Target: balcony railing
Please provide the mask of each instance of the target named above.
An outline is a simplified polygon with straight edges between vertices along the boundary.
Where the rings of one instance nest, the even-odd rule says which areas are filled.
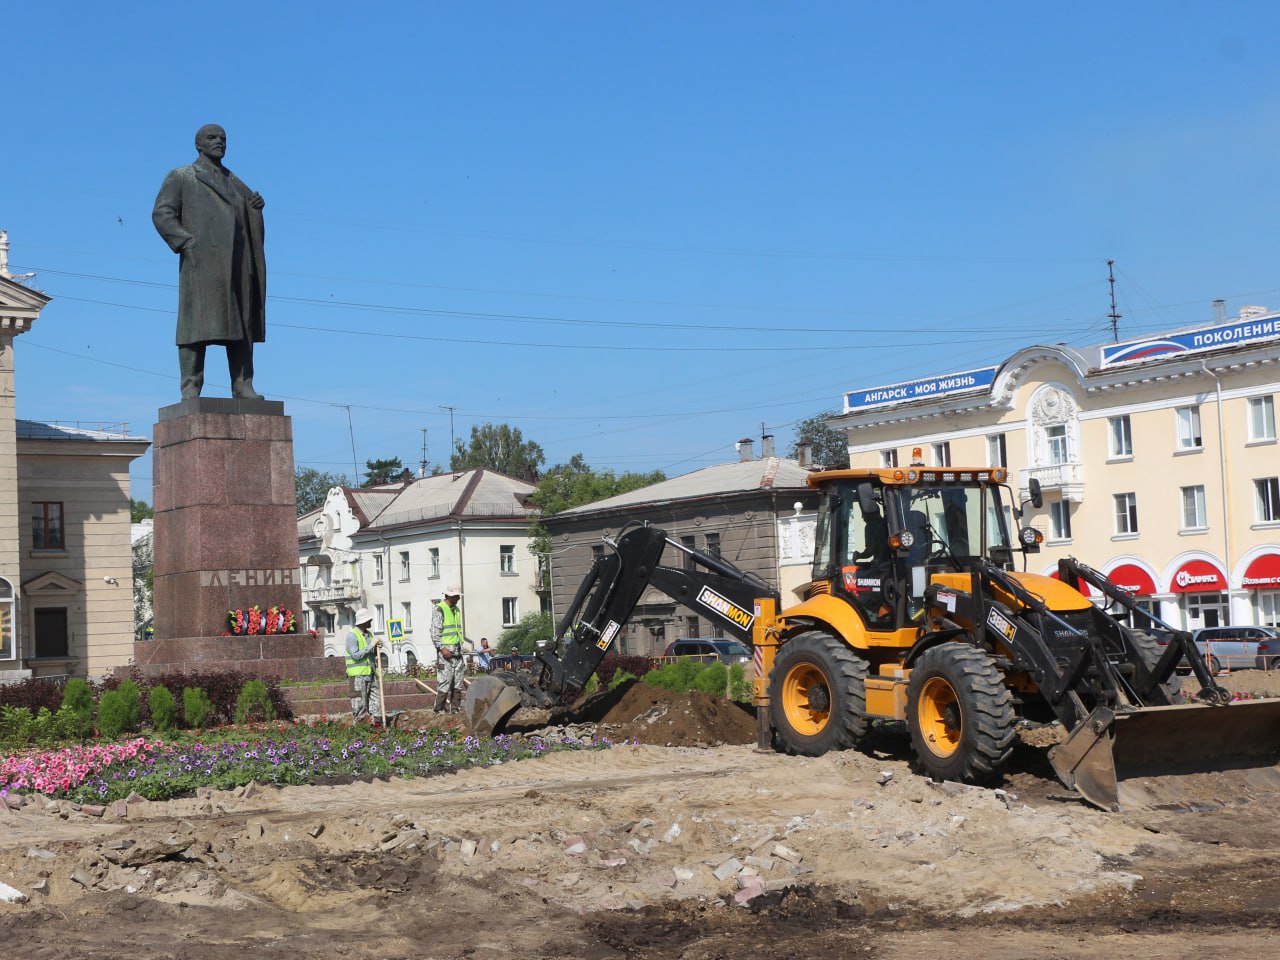
[[[1083,499],[1084,475],[1083,464],[1078,461],[1029,467],[1021,469],[1021,480],[1022,496],[1027,496],[1030,479],[1038,479],[1042,489],[1048,492],[1057,492],[1064,499],[1078,502]]]
[[[309,603],[355,600],[359,599],[361,593],[359,585],[353,581],[326,586],[306,588],[302,590],[303,601]]]

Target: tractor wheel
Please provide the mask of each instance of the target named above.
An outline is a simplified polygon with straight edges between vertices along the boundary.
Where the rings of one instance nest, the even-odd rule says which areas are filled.
[[[926,650],[913,665],[908,683],[907,720],[913,746],[926,773],[935,779],[975,783],[988,781],[999,775],[1010,757],[1015,737],[1013,698],[988,654],[967,643],[948,642]]]
[[[1149,669],[1154,667],[1162,655],[1162,651],[1158,642],[1154,636],[1147,632],[1134,629],[1128,629],[1127,633],[1133,645],[1139,653],[1145,666]],[[1161,686],[1169,698],[1169,704],[1178,704],[1183,703],[1184,699],[1180,691],[1181,685],[1181,679],[1176,671]]]
[[[784,644],[775,659],[769,680],[770,716],[778,748],[790,754],[818,756],[832,750],[846,749],[857,744],[867,733],[865,682],[868,668],[866,660],[841,639],[823,631],[810,631],[796,636]]]

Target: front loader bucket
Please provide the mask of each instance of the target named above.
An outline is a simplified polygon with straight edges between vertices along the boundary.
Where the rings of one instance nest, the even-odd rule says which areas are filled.
[[[473,735],[486,736],[502,732],[508,720],[522,704],[521,692],[495,676],[481,676],[471,681],[464,699],[463,711]]]
[[[1049,750],[1049,760],[1063,783],[1097,806],[1108,811],[1178,800],[1176,788],[1160,787],[1163,778],[1189,778],[1193,775],[1270,768],[1280,762],[1280,700],[1259,700],[1214,706],[1198,704],[1148,707],[1117,714],[1100,707],[1074,729],[1065,742]],[[1280,782],[1280,771],[1270,770],[1270,779]]]

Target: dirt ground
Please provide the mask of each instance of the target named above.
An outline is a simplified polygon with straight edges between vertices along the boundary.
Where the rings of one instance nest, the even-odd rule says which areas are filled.
[[[1275,956],[1280,953],[1280,772],[1275,767],[1192,778],[1158,799],[1111,815],[1086,806],[1053,780],[1041,748],[1024,741],[1000,790],[934,784],[912,771],[905,735],[887,727],[864,749],[809,760],[755,751],[753,718],[728,703],[635,688],[595,701],[575,717],[550,717],[558,734],[578,723],[626,745],[414,780],[275,790],[255,787],[166,802],[127,804],[127,816],[91,816],[66,804],[34,802],[12,812],[0,803],[0,881],[29,899],[0,905],[0,931],[12,954],[25,957],[324,958],[689,958],[935,958],[1130,958]],[[1223,679],[1233,692],[1267,693],[1276,675],[1242,671]]]

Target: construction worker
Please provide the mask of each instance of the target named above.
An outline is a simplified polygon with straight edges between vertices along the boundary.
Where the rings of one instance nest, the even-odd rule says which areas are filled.
[[[456,584],[450,584],[446,587],[444,599],[433,607],[430,631],[431,639],[437,650],[437,693],[433,712],[455,712],[459,709],[465,666],[462,647],[463,636],[461,615],[458,606],[461,599],[461,587]]]
[[[347,675],[352,679],[352,693],[351,704],[354,721],[368,720],[372,722],[381,715],[382,709],[374,659],[380,650],[381,640],[371,634],[373,617],[369,609],[361,607],[356,611],[354,623],[345,641]]]

